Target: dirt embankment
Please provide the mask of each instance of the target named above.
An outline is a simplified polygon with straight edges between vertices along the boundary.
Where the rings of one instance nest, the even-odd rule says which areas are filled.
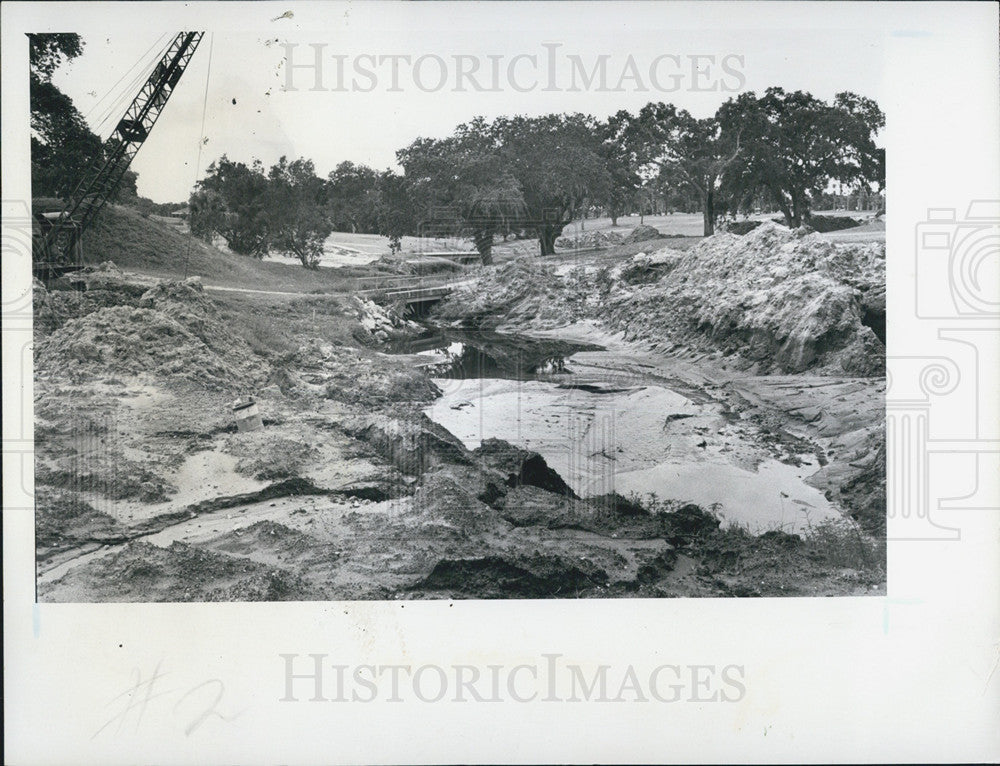
[[[599,268],[585,264],[555,267],[538,260],[518,260],[487,270],[478,281],[456,291],[435,313],[441,320],[462,323],[507,324],[548,329],[590,317],[657,351],[673,353],[683,350],[720,351],[732,363],[756,373],[804,373],[868,376],[884,374],[885,254],[884,243],[837,243],[767,222],[745,236],[720,233],[683,252],[661,247],[651,254],[639,254],[613,267]]]

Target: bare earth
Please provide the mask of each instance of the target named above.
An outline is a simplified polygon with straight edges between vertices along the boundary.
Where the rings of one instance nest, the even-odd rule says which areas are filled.
[[[884,592],[884,540],[879,529],[879,428],[885,379],[822,369],[769,373],[697,344],[653,344],[593,317],[564,315],[561,322],[534,322],[504,308],[493,313],[504,330],[604,347],[572,354],[560,379],[572,417],[601,415],[601,386],[618,379],[623,412],[652,411],[657,417],[620,423],[613,484],[595,480],[609,473],[607,453],[563,466],[543,431],[566,426],[540,386],[537,411],[522,401],[529,433],[461,433],[467,409],[504,401],[531,381],[491,380],[496,396],[469,397],[473,381],[441,379],[418,357],[386,353],[385,341],[415,337],[420,326],[341,291],[311,296],[295,290],[206,292],[197,279],[164,284],[107,267],[85,273],[86,292],[36,287],[36,536],[39,598],[48,601],[148,601],[763,595],[858,595]],[[264,429],[238,433],[229,404],[246,393],[258,395]],[[437,321],[452,322],[465,310],[459,296]],[[764,498],[756,479],[785,488]],[[593,255],[593,264],[615,263],[613,252]],[[665,488],[653,499],[642,495],[649,484]]]

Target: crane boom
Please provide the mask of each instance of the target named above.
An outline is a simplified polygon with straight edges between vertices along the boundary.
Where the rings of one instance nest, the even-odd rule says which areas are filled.
[[[35,272],[48,276],[79,268],[79,245],[81,236],[116,190],[131,162],[145,141],[201,41],[205,32],[182,32],[177,34],[109,137],[103,145],[100,159],[83,177],[56,218],[39,221],[45,228],[33,243]]]

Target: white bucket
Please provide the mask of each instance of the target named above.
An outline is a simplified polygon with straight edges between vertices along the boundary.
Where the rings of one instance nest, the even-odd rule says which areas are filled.
[[[262,419],[255,400],[251,396],[244,399],[239,399],[235,401],[232,407],[237,426],[239,432],[243,432],[257,430],[263,427]]]

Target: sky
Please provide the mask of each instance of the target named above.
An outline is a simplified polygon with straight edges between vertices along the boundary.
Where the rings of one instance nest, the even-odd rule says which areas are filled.
[[[812,26],[786,29],[772,21],[734,18],[728,28],[699,29],[693,15],[679,16],[672,4],[566,5],[572,12],[553,12],[553,5],[512,15],[505,4],[445,4],[416,13],[411,5],[329,4],[320,24],[306,15],[274,16],[258,29],[209,29],[154,130],[131,166],[139,175],[139,193],[158,202],[183,201],[210,163],[225,153],[232,159],[273,163],[281,156],[311,158],[322,176],[346,159],[381,169],[395,166],[395,152],[419,137],[442,137],[473,116],[582,112],[603,118],[623,108],[634,112],[650,101],[668,101],[704,117],[741,91],[761,91],[772,85],[808,91],[826,100],[846,89],[882,101],[883,51],[881,32],[860,27],[837,29],[813,14]],[[174,32],[142,23],[81,31],[84,55],[58,69],[53,81],[67,93],[102,138],[107,137],[139,82],[132,82],[138,62],[152,62]]]

